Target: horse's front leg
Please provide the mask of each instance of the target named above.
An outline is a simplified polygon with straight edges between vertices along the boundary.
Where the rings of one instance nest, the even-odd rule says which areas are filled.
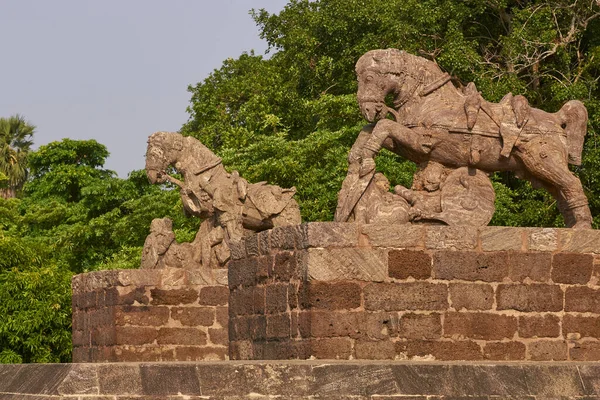
[[[370,136],[364,143],[362,147],[362,154],[361,177],[374,169],[375,164],[373,159],[383,147],[395,153],[402,155],[415,162],[422,162],[422,157],[428,153],[431,148],[431,144],[426,142],[423,135],[417,131],[406,127],[392,120],[384,119],[377,122]]]
[[[572,228],[591,229],[592,218],[587,199],[580,181],[568,168],[566,149],[558,139],[550,138],[537,138],[518,149],[517,155],[523,162],[531,175],[545,183],[549,191],[557,201],[566,226]]]

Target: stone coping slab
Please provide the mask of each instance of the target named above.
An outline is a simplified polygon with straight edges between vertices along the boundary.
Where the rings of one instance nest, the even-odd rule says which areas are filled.
[[[600,363],[570,362],[553,363],[507,362],[486,363],[480,362],[315,361],[232,361],[210,362],[135,363],[0,365],[0,399],[54,399],[101,400],[136,399],[219,399],[266,398],[297,399],[315,398],[358,399],[404,399],[435,400],[448,398],[457,399],[546,399],[551,398],[572,399],[600,399]]]

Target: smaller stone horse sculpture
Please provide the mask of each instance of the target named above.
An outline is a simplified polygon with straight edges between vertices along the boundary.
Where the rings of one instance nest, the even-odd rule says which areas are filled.
[[[587,126],[587,111],[580,101],[569,101],[555,114],[530,107],[525,97],[508,94],[498,104],[484,100],[472,82],[462,91],[453,85],[448,74],[442,72],[434,62],[394,49],[369,51],[358,60],[356,67],[358,82],[357,96],[361,112],[367,121],[377,123],[366,127],[359,135],[349,155],[349,172],[339,195],[335,221],[348,221],[373,177],[375,165],[373,158],[383,147],[418,164],[424,175],[437,175],[423,170],[442,167],[449,170],[463,169],[460,174],[442,173],[449,178],[437,183],[441,191],[441,206],[429,216],[441,223],[483,225],[488,223],[493,213],[493,192],[487,174],[496,171],[513,171],[518,177],[531,181],[534,186],[545,188],[555,197],[567,227],[591,228],[592,218],[581,182],[568,168],[569,163],[579,165]],[[415,197],[408,188],[397,188],[396,192],[402,195],[412,204],[429,196],[423,189]],[[393,104],[385,104],[388,94],[392,97]],[[469,210],[476,210],[479,214],[473,219]],[[390,113],[393,119],[385,119]]]
[[[298,204],[293,198],[295,188],[285,189],[263,182],[250,184],[235,171],[228,173],[223,166],[221,160],[198,140],[192,137],[185,137],[178,133],[158,132],[149,137],[146,157],[146,173],[151,183],[171,182],[179,187],[184,210],[188,216],[196,216],[204,220],[192,247],[199,247],[194,256],[202,266],[216,265],[223,266],[229,258],[228,243],[240,240],[248,231],[257,232],[278,226],[300,224],[301,220]],[[150,233],[158,237],[169,237],[164,228],[168,224],[156,223],[156,232]],[[183,182],[171,176],[166,171],[172,165],[183,177]]]

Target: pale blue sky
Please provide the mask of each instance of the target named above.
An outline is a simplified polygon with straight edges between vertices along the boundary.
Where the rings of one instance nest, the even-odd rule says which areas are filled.
[[[272,13],[277,13],[285,6],[287,0],[44,0],[0,0],[0,117],[20,113],[36,126],[35,147],[66,137],[74,139],[94,139],[106,145],[111,155],[104,167],[114,170],[123,178],[129,171],[143,168],[146,139],[151,133],[161,130],[177,131],[188,117],[185,111],[190,97],[186,86],[203,80],[228,57],[237,58],[242,52],[254,49],[257,54],[263,54],[267,47],[248,11],[263,8]]]

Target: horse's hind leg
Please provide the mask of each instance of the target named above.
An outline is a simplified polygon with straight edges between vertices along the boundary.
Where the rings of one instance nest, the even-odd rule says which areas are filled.
[[[565,226],[573,228],[591,228],[592,218],[587,199],[580,181],[568,168],[566,149],[558,140],[540,138],[531,141],[521,148],[516,154],[523,162],[530,174],[544,183],[550,193],[554,196],[558,203],[558,207],[565,220]]]

